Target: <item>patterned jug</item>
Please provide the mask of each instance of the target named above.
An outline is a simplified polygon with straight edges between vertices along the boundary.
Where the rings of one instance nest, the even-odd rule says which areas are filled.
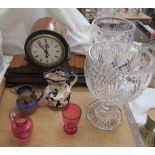
[[[56,110],[59,110],[65,107],[70,101],[71,89],[76,82],[78,78],[78,77],[75,73],[71,72],[68,71],[62,68],[58,67],[44,73],[44,77],[47,81],[48,82],[48,86],[45,89],[44,93],[45,103],[46,103],[52,108]]]

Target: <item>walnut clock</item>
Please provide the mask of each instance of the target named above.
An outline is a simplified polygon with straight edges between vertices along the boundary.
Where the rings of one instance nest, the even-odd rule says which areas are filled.
[[[69,46],[66,41],[66,30],[62,23],[61,23],[57,20],[51,17],[44,17],[35,22],[32,28],[31,34],[28,37],[25,43],[24,50],[25,48],[25,53],[27,60],[27,61],[31,62],[40,66],[47,67],[54,67],[61,64],[62,63],[67,59],[69,58],[70,54],[70,50]]]
[[[77,55],[74,53],[71,54],[69,45],[67,42],[66,32],[66,28],[61,22],[54,18],[50,17],[45,17],[38,20],[33,24],[30,35],[27,38],[24,45],[25,54],[18,54],[13,57],[13,59],[8,68],[5,75],[6,83],[9,87],[13,86],[14,84],[33,83],[44,83],[46,82],[44,78],[43,77],[43,72],[49,71],[51,67],[52,68],[57,66],[61,66],[63,68],[67,69],[67,70],[76,72],[81,79],[81,81],[79,77],[78,83],[85,83],[84,76],[84,69],[83,69],[85,58],[84,56]]]

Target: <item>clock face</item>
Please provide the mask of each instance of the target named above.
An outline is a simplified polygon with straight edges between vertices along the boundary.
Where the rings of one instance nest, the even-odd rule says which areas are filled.
[[[62,62],[64,60],[65,56],[65,49],[63,45],[56,37],[46,34],[41,34],[43,35],[39,35],[33,38],[30,41],[28,45],[29,53],[28,51],[28,56],[30,57],[32,61],[41,66],[50,67],[55,66]]]

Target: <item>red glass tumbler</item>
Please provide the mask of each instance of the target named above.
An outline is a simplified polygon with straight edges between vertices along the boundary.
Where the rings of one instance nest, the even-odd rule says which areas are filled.
[[[70,104],[62,110],[62,114],[64,123],[64,130],[66,133],[71,135],[76,133],[78,129],[78,123],[79,123],[82,112],[81,108],[77,105],[75,104]]]
[[[16,114],[14,113],[10,113],[9,118],[10,116],[11,125],[11,129],[14,136],[21,141],[23,141],[24,142],[29,140],[30,139],[33,127],[33,123],[30,117],[25,114],[21,113]]]

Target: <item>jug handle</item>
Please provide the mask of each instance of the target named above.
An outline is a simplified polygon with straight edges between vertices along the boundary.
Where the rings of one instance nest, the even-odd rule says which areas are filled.
[[[17,92],[17,88],[13,88],[15,89],[10,89],[10,92],[14,94],[18,94],[15,92]]]
[[[70,77],[74,77],[74,78],[69,80],[70,86],[70,87],[74,87],[72,86],[77,82],[78,78],[78,75],[74,74],[76,73],[70,72]]]
[[[14,119],[16,115],[14,112],[11,112],[9,115],[10,120],[13,124],[14,120]]]
[[[43,90],[41,89],[35,89],[35,92],[40,92],[41,94],[38,98],[37,96],[37,101],[38,101],[42,98],[43,94]]]

